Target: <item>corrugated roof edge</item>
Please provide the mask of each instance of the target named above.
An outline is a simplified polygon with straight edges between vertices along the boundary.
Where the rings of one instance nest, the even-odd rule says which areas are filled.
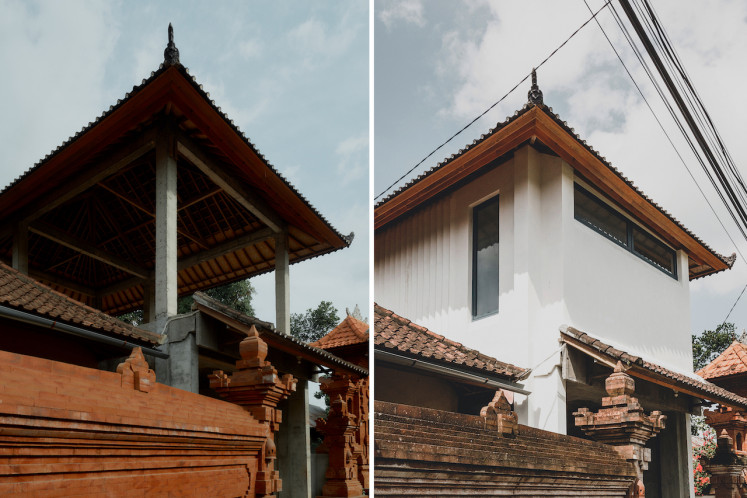
[[[345,236],[332,226],[326,218],[266,159],[239,128],[221,109],[190,73],[188,68],[181,63],[173,64],[201,95],[235,132],[241,138],[272,172],[278,176],[283,182],[315,215],[321,219],[328,228],[344,242],[346,247],[350,246],[354,237],[354,233]],[[0,195],[5,193],[63,150],[74,141],[78,139],[124,104],[134,95],[140,91],[169,68],[172,64],[161,63],[158,69],[152,72],[148,78],[142,80],[140,85],[133,86],[132,90],[126,93],[124,99],[118,99],[116,105],[112,105],[93,121],[65,141],[2,189]]]
[[[264,327],[265,333],[270,333],[283,340],[290,342],[307,350],[332,362],[365,376],[368,376],[368,370],[336,356],[322,349],[315,347],[309,345],[291,335],[283,333],[274,328],[272,323],[262,321],[244,314],[198,291],[193,296],[195,302],[199,305],[204,306],[216,312],[223,314],[232,319],[249,326],[255,325],[259,322],[264,325],[270,325],[270,327]]]
[[[502,122],[497,123],[495,127],[490,129],[487,134],[482,135],[457,153],[453,154],[425,172],[419,175],[376,204],[375,208],[382,206],[428,176],[434,173],[482,142],[527,112],[533,107],[537,107],[550,117],[598,159],[617,176],[644,199],[710,252],[731,268],[736,260],[736,254],[726,257],[715,251],[711,248],[673,216],[650,198],[637,187],[604,157],[583,139],[563,120],[549,107],[543,104],[539,105],[528,103]],[[696,276],[694,279],[701,278],[710,274]]]

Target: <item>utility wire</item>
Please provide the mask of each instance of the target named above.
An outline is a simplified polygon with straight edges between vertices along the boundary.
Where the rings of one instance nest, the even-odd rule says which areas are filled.
[[[723,229],[727,236],[734,245],[742,258],[744,258],[737,245],[733,239],[697,181],[681,154],[645,96],[638,84],[604,29],[598,19],[595,20],[605,38],[615,54],[652,115],[683,165],[707,204]],[[590,13],[594,13],[587,1],[583,0]]]
[[[521,85],[531,76],[531,72],[526,75],[504,95],[497,101],[491,105],[484,111],[428,154],[421,160],[389,186],[375,197],[374,201],[380,198],[411,173],[439,150],[481,118],[505,99]],[[533,69],[535,70],[541,67],[562,48],[582,29],[590,22],[606,7],[610,4],[611,0],[607,0],[592,16],[581,25],[563,42],[556,48],[538,65]]]

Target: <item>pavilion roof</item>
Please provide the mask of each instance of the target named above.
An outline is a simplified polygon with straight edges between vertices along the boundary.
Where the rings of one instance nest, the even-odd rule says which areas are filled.
[[[163,129],[175,135],[178,175],[177,227],[178,293],[184,295],[274,270],[274,233],[287,229],[290,264],[348,247],[353,235],[343,236],[271,164],[208,95],[176,57],[164,61],[159,68],[106,111],[0,191],[0,259],[11,261],[14,231],[28,227],[29,275],[80,301],[116,315],[143,306],[145,282],[152,278],[155,264],[155,148]]]
[[[333,329],[320,339],[309,344],[312,346],[327,350],[336,348],[361,344],[368,344],[369,334],[369,325],[351,315],[347,315],[345,319]]]
[[[711,380],[729,376],[747,373],[747,345],[735,339],[732,344],[715,359],[702,369],[696,373],[705,379]]]

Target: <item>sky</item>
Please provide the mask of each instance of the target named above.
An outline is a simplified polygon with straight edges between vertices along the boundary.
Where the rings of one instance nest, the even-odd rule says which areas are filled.
[[[374,4],[374,144],[375,168],[374,191],[377,195],[449,137],[497,101],[592,16],[583,1],[377,0]],[[691,154],[606,7],[597,17],[624,61],[717,213],[713,213],[609,46],[600,28],[592,21],[538,70],[538,81],[546,103],[584,139],[649,196],[716,251],[727,256],[737,251],[747,256],[747,246]],[[747,142],[744,138],[747,102],[741,89],[745,80],[747,43],[747,2],[725,0],[693,1],[651,0],[655,10],[743,176],[747,174]],[[739,256],[732,270],[691,282],[691,313],[693,334],[722,324],[747,282],[747,263]],[[525,105],[530,84],[528,80],[486,115],[406,177],[411,179],[471,142]],[[747,292],[728,318],[740,330],[747,328]],[[595,13],[605,3],[600,0],[588,0]],[[624,18],[619,2],[613,3]]]
[[[291,313],[301,313],[318,305],[321,300],[333,301],[341,319],[358,304],[366,317],[369,303],[369,149],[368,1],[360,0],[345,2],[318,0],[313,2],[237,1],[206,2],[186,1],[28,1],[0,0],[0,185],[5,186],[113,104],[160,66],[167,41],[167,25],[172,22],[181,62],[262,153],[341,234],[356,233],[350,248],[290,266]],[[253,302],[258,318],[275,322],[273,273],[250,280],[257,291]]]

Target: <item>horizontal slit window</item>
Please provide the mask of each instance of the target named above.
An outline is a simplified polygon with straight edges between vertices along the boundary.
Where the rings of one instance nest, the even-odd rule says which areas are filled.
[[[676,266],[676,252],[631,221],[576,183],[574,199],[574,218],[583,223],[657,268],[676,279],[677,275]]]

